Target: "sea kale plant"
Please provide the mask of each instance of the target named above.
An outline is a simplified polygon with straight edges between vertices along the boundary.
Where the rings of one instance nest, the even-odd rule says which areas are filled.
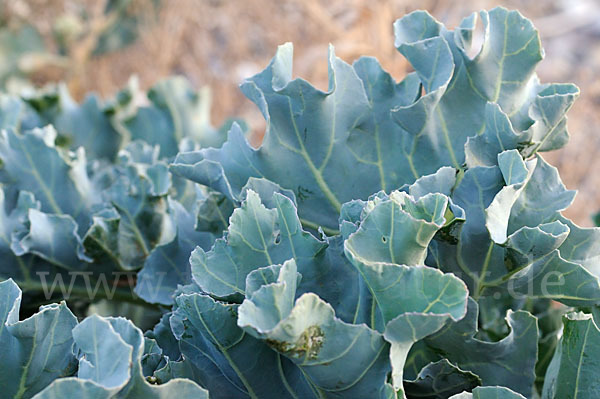
[[[0,179],[2,183],[0,293],[0,388],[5,398],[209,398],[213,399],[346,398],[495,398],[594,399],[600,396],[600,330],[598,326],[600,295],[600,229],[581,228],[561,215],[575,197],[539,153],[561,148],[568,140],[566,115],[580,91],[572,84],[541,84],[534,70],[543,57],[538,31],[520,13],[498,8],[479,13],[483,30],[482,48],[472,49],[478,15],[472,14],[451,32],[426,12],[413,12],[394,23],[395,45],[415,70],[398,83],[374,59],[366,56],[349,65],[329,50],[329,85],[326,92],[292,76],[292,45],[281,45],[267,69],[242,83],[241,90],[261,111],[268,125],[260,148],[250,147],[242,123],[228,123],[220,130],[210,126],[206,98],[181,78],[163,81],[144,94],[131,85],[105,104],[92,95],[78,105],[61,86],[18,97],[1,96]]]

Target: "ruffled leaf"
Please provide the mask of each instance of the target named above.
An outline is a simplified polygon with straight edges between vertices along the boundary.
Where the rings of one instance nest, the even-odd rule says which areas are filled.
[[[94,315],[89,317],[73,329],[73,336],[79,356],[79,369],[76,377],[58,379],[37,395],[35,399],[58,398],[64,395],[68,397],[103,398],[134,398],[145,397],[153,399],[165,399],[171,397],[189,397],[208,398],[208,393],[190,380],[178,379],[172,380],[162,385],[152,385],[145,381],[142,371],[142,358],[144,351],[144,341],[141,331],[130,322],[121,318],[103,318]]]
[[[19,312],[21,301],[21,291],[12,280],[0,281],[0,349],[3,354],[0,358],[2,395],[7,398],[31,398],[43,389],[55,379],[71,375],[75,371],[76,363],[75,358],[71,352],[73,341],[71,331],[77,324],[77,320],[64,303],[42,306],[38,313],[25,320],[19,321]]]

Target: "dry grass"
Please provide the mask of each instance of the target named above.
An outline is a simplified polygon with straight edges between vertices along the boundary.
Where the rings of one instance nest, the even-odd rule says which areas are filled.
[[[540,30],[547,56],[540,67],[539,73],[543,81],[567,81],[577,83],[582,89],[582,97],[571,112],[570,127],[573,137],[566,149],[548,156],[559,168],[568,187],[581,189],[576,204],[566,213],[582,224],[590,225],[589,215],[600,208],[600,196],[595,172],[599,165],[600,137],[594,133],[598,120],[595,110],[600,99],[600,82],[596,80],[595,71],[600,64],[600,26],[597,22],[600,9],[593,0],[581,1],[474,0],[470,1],[430,0],[415,1],[305,0],[163,0],[163,6],[157,21],[148,24],[135,44],[121,51],[99,57],[89,57],[89,43],[80,46],[73,66],[62,72],[60,78],[65,79],[77,97],[91,89],[109,97],[125,84],[130,75],[138,74],[142,87],[147,88],[155,81],[171,74],[184,74],[197,86],[209,85],[213,92],[213,119],[218,123],[227,116],[236,115],[247,119],[255,130],[260,131],[265,124],[253,105],[242,96],[237,87],[241,80],[261,70],[273,55],[277,45],[290,40],[295,44],[295,74],[325,88],[327,79],[326,55],[328,42],[335,45],[337,55],[350,62],[361,55],[374,55],[399,80],[409,67],[393,46],[392,24],[395,19],[417,8],[429,10],[435,17],[452,27],[470,12],[499,5],[521,10]],[[91,17],[87,29],[92,31],[102,24],[103,1],[93,0],[22,0],[16,1],[43,32],[49,35],[52,20],[64,12],[86,7]],[[146,0],[135,0],[135,6],[143,10]]]

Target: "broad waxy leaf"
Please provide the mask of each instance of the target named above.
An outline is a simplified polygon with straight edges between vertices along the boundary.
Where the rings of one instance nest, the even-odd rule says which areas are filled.
[[[145,178],[136,176],[128,179],[120,179],[116,184],[112,186],[109,195],[112,203],[120,217],[118,236],[118,245],[119,255],[123,260],[124,268],[129,269],[139,268],[154,246],[166,243],[174,238],[173,223],[168,213],[168,205],[165,192],[156,192]],[[166,169],[159,168],[157,172],[166,175]],[[134,242],[136,245],[128,245],[128,242]]]
[[[581,263],[569,260],[571,251],[561,252],[562,245],[576,245],[568,236],[569,227],[559,213],[572,201],[573,193],[565,189],[555,170],[539,157],[533,162],[524,163],[513,149],[498,155],[498,166],[478,166],[468,170],[453,190],[450,197],[454,204],[464,209],[466,221],[462,224],[457,242],[438,237],[429,248],[428,262],[437,266],[444,271],[451,271],[460,276],[469,286],[471,292],[476,298],[485,293],[490,294],[499,289],[509,290],[513,295],[550,298],[569,304],[578,305],[597,303],[600,293],[600,287],[597,277]],[[580,256],[596,257],[597,247],[587,245]],[[594,234],[594,231],[582,231],[578,236]],[[524,239],[532,239],[531,244],[524,243]],[[548,185],[554,189],[543,189],[544,185]]]
[[[75,368],[76,361],[71,352],[73,341],[70,330],[77,324],[77,320],[64,303],[42,306],[36,314],[25,320],[19,321],[19,310],[21,302],[21,292],[17,285],[10,279],[0,283],[0,350],[3,354],[0,358],[0,383],[3,397],[12,399],[31,398],[57,378],[71,375]]]
[[[177,222],[167,198],[171,185],[170,175],[165,164],[159,162],[156,149],[146,144],[133,143],[119,154],[119,164],[107,167],[95,164],[86,170],[85,159],[81,150],[74,156],[54,147],[55,132],[49,127],[19,134],[12,131],[5,131],[5,155],[1,159],[11,165],[21,162],[33,162],[34,168],[24,164],[21,168],[12,166],[3,168],[4,194],[8,202],[3,201],[3,245],[6,261],[2,268],[2,277],[14,277],[27,293],[44,295],[46,302],[52,297],[78,297],[90,300],[103,293],[112,298],[115,292],[120,298],[133,297],[126,287],[119,287],[119,272],[140,269],[154,248],[174,242]],[[178,283],[189,283],[189,272],[185,269],[180,276],[169,275],[166,286],[161,281],[143,280],[140,286],[155,294],[145,293],[146,297],[162,295],[162,302],[171,303],[170,296]],[[180,259],[187,259],[192,248],[199,243],[209,247],[213,239],[210,234],[198,233],[199,238],[184,249]],[[193,233],[194,218],[188,217],[187,230]],[[48,161],[54,166],[42,168],[37,160]],[[39,198],[24,190],[32,188]]]
[[[39,209],[40,205],[35,199],[31,193],[21,191],[12,209],[10,209],[10,199],[6,197],[5,189],[0,190],[0,254],[2,257],[2,262],[0,265],[0,277],[4,280],[11,278],[17,281],[21,285],[30,283],[35,270],[35,265],[40,263],[33,255],[16,256],[11,248],[12,234],[16,231],[24,229],[29,209]]]
[[[246,200],[240,208],[236,209],[231,217],[229,230],[226,238],[216,240],[214,247],[208,253],[198,247],[192,254],[190,260],[194,279],[204,291],[223,297],[237,293],[244,294],[246,275],[253,270],[260,267],[280,263],[292,257],[299,259],[313,257],[326,246],[308,233],[303,232],[297,220],[295,207],[289,199],[280,194],[275,194],[273,199],[277,205],[277,210],[265,208],[257,194],[249,189]]]
[[[29,257],[21,257],[28,253],[37,255],[53,265],[69,270],[82,270],[90,260],[84,253],[79,235],[87,226],[89,219],[89,209],[95,200],[93,190],[85,168],[85,156],[83,151],[67,156],[54,147],[55,130],[50,127],[42,129],[36,129],[22,135],[13,131],[3,131],[0,140],[0,158],[4,164],[2,179],[5,185],[4,192],[14,195],[18,192],[34,196],[22,204],[21,219],[17,226],[13,225],[11,232],[5,231],[5,240],[10,240],[12,252],[22,258],[16,261],[20,265],[31,262]],[[27,279],[24,274],[34,274],[21,272],[13,277]]]
[[[37,255],[46,260],[64,269],[75,270],[81,269],[85,267],[85,262],[91,262],[91,259],[86,256],[83,248],[82,241],[78,235],[78,228],[77,224],[70,216],[66,215],[46,214],[35,209],[30,208],[28,213],[29,229],[25,231],[13,235],[13,241],[11,247],[15,255],[19,256],[28,253]]]
[[[176,310],[171,319],[171,323],[175,336],[179,340],[182,353],[193,366],[199,382],[216,398],[225,398],[238,397],[242,398],[287,397],[307,398],[318,397],[312,390],[301,373],[288,359],[272,350],[264,343],[246,333],[237,326],[237,306],[220,303],[207,296],[199,294],[182,294],[177,297]]]
[[[380,274],[379,280],[375,280],[370,276],[365,278],[366,282],[377,301],[387,323],[384,334],[385,339],[391,343],[390,359],[393,367],[392,377],[395,389],[401,389],[405,362],[412,345],[419,340],[439,330],[447,320],[458,320],[464,316],[467,293],[466,288],[460,281],[445,277],[431,269],[418,267],[410,268],[388,264],[387,270]],[[391,289],[398,289],[407,288],[405,292],[400,298],[379,293],[387,288],[383,283],[386,277],[407,279],[402,284],[394,283]],[[392,314],[393,318],[387,322],[385,310],[390,310],[394,299],[399,299],[404,302],[403,306],[398,306]],[[430,288],[424,289],[424,280],[433,283]],[[433,297],[426,295],[428,289],[435,292]],[[454,301],[446,305],[446,301]],[[376,268],[372,272],[379,272]],[[409,287],[402,287],[405,283]],[[420,291],[423,290],[423,296]]]
[[[268,123],[263,142],[256,150],[246,141],[244,124],[226,122],[220,130],[210,125],[208,90],[196,92],[183,77],[158,82],[147,94],[138,90],[133,79],[128,87],[106,103],[91,95],[77,105],[63,86],[0,99],[0,231],[0,337],[3,395],[10,397],[154,398],[191,397],[210,398],[531,398],[595,398],[595,347],[599,331],[591,315],[570,312],[566,305],[596,314],[600,297],[600,229],[583,229],[561,215],[575,197],[538,153],[562,148],[568,139],[566,115],[580,92],[573,84],[541,84],[534,71],[543,54],[537,30],[520,13],[499,8],[479,13],[484,28],[481,49],[473,49],[477,14],[470,15],[452,32],[425,12],[413,12],[394,23],[395,45],[415,70],[398,83],[373,58],[364,57],[349,65],[329,50],[329,84],[325,92],[292,75],[292,45],[282,45],[266,69],[242,83],[242,92],[257,105]],[[56,298],[69,298],[76,314],[127,314],[141,327],[159,323],[145,334],[126,319],[91,316],[79,323],[65,305],[45,305],[29,319],[18,321],[19,307],[24,315]]]
[[[298,199],[300,217],[306,227],[322,226],[333,231],[337,228],[336,218],[343,203],[356,198],[365,199],[374,192],[398,188],[445,165],[461,169],[465,159],[464,145],[469,138],[484,132],[490,120],[485,111],[489,103],[498,104],[502,112],[513,116],[513,124],[519,131],[529,128],[523,135],[526,142],[537,143],[529,153],[556,148],[565,143],[564,115],[579,92],[573,85],[539,85],[533,72],[542,55],[538,34],[530,23],[518,13],[497,8],[489,12],[480,12],[485,29],[484,44],[479,54],[471,59],[467,54],[475,22],[475,14],[465,20],[456,31],[449,31],[425,12],[415,12],[395,22],[396,45],[416,70],[398,84],[371,58],[362,58],[351,66],[336,58],[330,48],[329,63],[330,76],[328,92],[321,92],[302,79],[291,79],[292,49],[290,45],[282,45],[266,70],[243,83],[242,90],[261,110],[268,124],[263,145],[257,150],[252,149],[235,125],[222,149],[209,149],[180,154],[171,168],[177,174],[210,186],[235,200],[248,177],[265,177],[295,192]],[[554,122],[561,124],[562,128],[557,130]],[[426,93],[420,96],[421,85]]]
[[[452,396],[450,399],[524,399],[524,396],[509,389],[509,388],[497,386],[491,387],[478,387],[473,389],[472,393],[466,392]]]
[[[184,77],[174,77],[160,82],[152,87],[148,93],[148,97],[155,106],[169,111],[173,126],[175,139],[179,142],[184,137],[189,137],[203,148],[212,147],[218,147],[225,141],[226,137],[223,132],[212,127],[210,121],[210,90],[206,87],[197,92],[192,87],[190,83]]]
[[[512,150],[519,149],[525,145],[527,141],[523,133],[520,134],[514,131],[512,124],[508,116],[502,110],[498,104],[491,103],[487,103],[485,109],[485,129],[480,135],[469,137],[465,145],[465,161],[469,169],[478,166],[493,166],[498,165],[498,155],[507,150]]]
[[[387,323],[384,333],[385,339],[391,343],[390,359],[392,363],[394,387],[399,390],[402,386],[403,371],[408,354],[413,344],[419,340],[428,336],[442,328],[447,321],[457,321],[465,316],[468,292],[463,282],[451,275],[444,275],[439,271],[425,267],[387,266],[382,272],[376,269],[369,271],[380,273],[377,280],[371,276],[365,277],[366,283],[377,301]],[[397,307],[392,314],[394,318],[388,321],[385,311],[392,307],[394,299],[399,299],[403,305]],[[404,290],[403,295],[399,298],[387,294],[382,290]],[[395,278],[398,283],[390,286],[388,282]]]
[[[238,324],[253,336],[263,339],[278,352],[286,356],[299,367],[319,396],[336,397],[379,397],[389,368],[387,357],[388,345],[379,333],[370,329],[365,325],[348,324],[336,318],[332,307],[312,293],[303,294],[294,303],[297,275],[295,261],[291,260],[280,267],[277,282],[259,287],[251,285],[255,273],[264,274],[261,268],[248,276],[247,297],[238,310]]]
[[[131,141],[143,140],[150,144],[160,144],[161,156],[174,156],[178,151],[180,142],[187,139],[204,147],[219,147],[227,136],[223,130],[230,125],[227,123],[220,129],[214,128],[210,122],[210,93],[207,87],[197,93],[184,77],[172,77],[158,83],[148,91],[147,96],[152,105],[137,108],[137,97],[143,97],[146,93],[141,94],[135,84],[120,93],[116,100],[104,105],[95,94],[88,95],[81,104],[74,102],[65,84],[43,89],[32,94],[24,94],[21,98],[4,96],[0,102],[0,127],[11,128],[22,132],[52,124],[58,133],[57,145],[74,150],[80,147],[84,148],[89,158],[113,161],[119,150]]]
[[[71,160],[65,158],[54,146],[54,140],[56,133],[52,128],[45,128],[31,131],[22,135],[12,131],[2,131],[0,138],[0,158],[3,164],[2,181],[17,190],[23,190],[31,192],[40,203],[42,211],[48,213],[69,214],[84,229],[87,225],[89,217],[86,211],[93,203],[95,194],[91,189],[91,185],[85,169],[85,157],[83,152],[78,152],[75,159]]]
[[[229,223],[229,219],[234,210],[234,206],[232,202],[220,193],[211,190],[206,197],[200,200],[198,206],[197,219],[195,228],[200,231],[205,231],[217,233],[220,233],[227,229]]]
[[[175,236],[175,223],[170,213],[167,196],[170,185],[170,177],[165,165],[157,161],[156,156],[148,145],[137,146],[135,142],[120,153],[121,167],[110,171],[114,176],[109,177],[112,181],[103,193],[106,201],[104,208],[93,216],[93,223],[83,239],[87,254],[98,263],[106,263],[123,270],[133,270],[141,268],[145,260],[156,246],[170,243]]]
[[[160,145],[160,157],[170,157],[176,155],[179,149],[179,142],[187,137],[204,147],[219,147],[225,139],[225,134],[211,126],[209,118],[210,94],[206,89],[198,93],[193,90],[189,82],[184,77],[174,77],[157,83],[148,93],[147,97],[152,105],[142,106],[133,111],[134,115],[129,115],[129,110],[117,115],[117,125],[130,140],[142,140],[152,145]],[[129,97],[137,93],[128,93]],[[118,107],[124,107],[123,103]]]
[[[252,188],[259,189],[266,198],[259,198],[258,194],[249,188],[245,189],[246,200],[242,204],[233,214],[228,232],[222,239],[217,239],[213,248],[207,252],[201,248],[196,248],[190,258],[193,278],[203,290],[218,297],[233,295],[245,295],[246,277],[253,270],[285,261],[291,258],[295,259],[299,270],[305,277],[299,288],[299,293],[311,292],[316,293],[334,308],[338,317],[347,322],[371,322],[375,315],[371,311],[372,299],[366,287],[361,283],[356,270],[344,256],[343,240],[339,237],[328,238],[323,241],[317,239],[302,228],[293,199],[279,192],[274,192],[256,180]]]
[[[600,275],[600,271],[597,260],[600,259],[600,228],[581,228],[565,217],[560,216],[556,219],[564,224],[569,228],[570,232],[563,244],[560,247],[561,256],[565,259],[582,265],[589,271],[595,275]]]
[[[171,329],[170,318],[173,313],[169,312],[163,315],[158,323],[157,323],[152,330],[146,331],[144,336],[157,342],[163,354],[172,360],[179,360],[181,357],[181,353],[176,338],[175,338]]]
[[[598,275],[597,261],[600,251],[597,243],[598,229],[586,229],[578,227],[558,213],[571,203],[574,193],[566,189],[560,180],[557,171],[545,163],[542,159],[538,159],[538,164],[529,182],[513,207],[509,221],[509,233],[519,234],[519,227],[526,226],[533,229],[538,225],[558,221],[571,230],[560,246],[560,256],[564,259],[581,265],[594,275]],[[507,149],[519,149],[528,154],[527,143],[528,138],[514,131],[507,116],[496,106],[489,105],[486,109],[486,130],[482,135],[469,140],[466,146],[467,162],[469,166],[485,165],[492,166],[497,164],[496,155]],[[557,86],[544,91],[545,95],[538,97],[537,102],[555,105],[547,110],[560,108],[566,112],[570,107],[577,94],[570,88]],[[564,126],[566,122],[565,117],[550,113],[552,119],[558,122],[553,125],[555,132],[560,132],[559,136],[566,137]],[[514,238],[508,244],[509,249],[515,243]],[[542,122],[537,121],[530,130]],[[553,124],[545,120],[545,124]],[[593,301],[595,296],[588,298]],[[538,240],[543,236],[538,234]]]
[[[43,123],[38,115],[33,108],[23,101],[20,98],[2,93],[0,96],[0,127],[3,129],[26,130],[30,130],[36,127],[41,127]]]
[[[393,368],[394,388],[401,389],[403,364],[413,343],[437,331],[449,320],[459,321],[465,315],[468,292],[463,282],[451,275],[443,275],[440,271],[420,266],[409,267],[405,265],[419,265],[424,261],[427,247],[434,235],[445,223],[444,215],[448,204],[448,198],[440,194],[429,194],[416,201],[408,194],[394,191],[390,196],[375,196],[365,206],[360,227],[345,241],[345,253],[359,271],[377,304],[385,326],[384,337],[392,344],[390,356]]]
[[[538,354],[537,340],[538,334],[537,319],[526,311],[508,312],[506,316],[506,321],[510,328],[510,333],[498,342],[486,342],[476,338],[477,329],[478,307],[474,300],[469,298],[467,316],[457,323],[450,323],[445,327],[425,340],[426,344],[462,369],[470,371],[477,375],[482,381],[483,385],[500,385],[505,386],[527,397],[531,397],[535,376],[534,369]]]
[[[430,194],[415,201],[407,194],[402,192],[392,192],[388,200],[380,199],[376,197],[366,205],[364,212],[368,215],[361,221],[360,228],[346,240],[346,248],[357,261],[366,263],[375,262],[386,262],[395,264],[414,265],[422,264],[426,257],[428,244],[436,233],[445,223],[444,215],[448,205],[448,200],[446,196],[439,194]]]
[[[498,154],[498,166],[501,172],[506,185],[497,193],[492,202],[485,210],[486,220],[486,226],[493,241],[500,244],[504,243],[507,239],[507,231],[512,208],[529,181],[535,166],[533,161],[528,165],[523,160],[517,150],[508,150]]]
[[[72,330],[79,357],[79,369],[76,377],[58,379],[37,395],[36,399],[67,397],[102,398],[136,398],[143,397],[160,399],[174,397],[187,397],[208,398],[208,393],[191,381],[182,379],[169,381],[165,384],[156,386],[146,382],[142,373],[141,362],[144,349],[144,341],[141,331],[129,321],[121,318],[103,318],[95,315],[89,317]]]
[[[195,219],[177,202],[173,200],[169,202],[169,208],[174,211],[177,229],[176,237],[169,243],[157,246],[150,254],[146,260],[142,269],[137,276],[136,294],[149,303],[173,304],[172,296],[177,286],[191,283],[192,279],[188,261],[190,254],[196,246],[208,248],[214,240],[212,234],[207,232],[194,230]]]
[[[81,104],[77,104],[72,98],[65,85],[61,84],[55,90],[43,91],[38,95],[28,96],[23,99],[35,109],[41,120],[37,126],[41,127],[51,123],[57,131],[59,143],[63,146],[74,150],[80,147],[85,148],[86,153],[91,159],[101,158],[110,160],[114,159],[120,147],[122,140],[120,133],[112,126],[110,113],[100,102],[97,96],[89,94]]]
[[[506,238],[506,246],[511,256],[529,256],[535,259],[551,252],[561,246],[568,236],[570,232],[569,227],[559,221],[549,222],[535,227],[530,227],[524,226]],[[520,263],[521,261],[515,261]]]
[[[576,193],[571,190],[567,190],[560,179],[557,169],[549,165],[540,157],[538,157],[537,164],[529,181],[513,206],[510,216],[509,225],[509,232],[513,232],[523,226],[528,226],[532,227],[558,219],[559,212],[567,208],[572,202]]]
[[[507,231],[509,235],[506,245],[513,256],[515,252],[520,253],[521,262],[513,258],[514,263],[509,284],[516,292],[525,293],[524,283],[528,285],[526,295],[554,298],[567,304],[581,304],[597,302],[600,295],[598,277],[592,274],[593,270],[588,270],[583,262],[579,263],[576,258],[571,261],[572,256],[568,247],[576,244],[572,241],[575,237],[569,237],[570,226],[588,235],[594,231],[583,232],[571,223],[565,223],[559,212],[566,208],[572,201],[574,193],[566,189],[560,180],[557,170],[538,157],[536,166],[521,193],[512,206]],[[528,234],[535,247],[523,244],[523,238],[517,238],[524,233]],[[587,246],[580,251],[587,256],[594,256],[595,248]],[[565,245],[565,251],[561,250]],[[581,244],[585,244],[585,239]]]
[[[331,325],[328,317],[318,315],[330,313],[332,309],[314,295],[306,294],[299,297],[294,304],[296,283],[299,277],[296,273],[295,263],[291,260],[281,266],[274,266],[257,270],[248,275],[246,292],[247,298],[239,309],[238,323],[252,334],[264,339],[279,352],[289,357],[301,367],[306,367],[305,373],[311,376],[309,380],[317,384],[317,388],[329,392],[327,396],[336,397],[340,395],[366,396],[368,388],[373,396],[381,384],[376,385],[377,389],[369,388],[369,375],[387,363],[380,360],[375,363],[368,360],[375,356],[374,352],[357,352],[353,349],[331,349],[326,345],[328,337],[334,336],[337,342],[328,345],[345,345],[343,330],[353,331],[350,326],[338,321]],[[405,304],[396,311],[402,314],[388,323],[384,336],[392,344],[390,358],[394,371],[393,375],[397,390],[401,388],[404,359],[413,342],[424,336],[431,334],[443,326],[444,321],[453,317],[460,318],[465,312],[466,290],[457,279],[455,283],[462,287],[462,307],[459,299],[455,312],[456,316],[451,315],[452,310],[442,310],[435,307],[435,300],[419,299],[414,298],[422,283],[404,290],[394,285],[395,290],[402,293],[398,302]],[[349,379],[353,375],[360,375],[361,380],[353,380],[352,384],[340,385],[339,376],[333,375],[330,381],[338,381],[333,391],[328,375],[341,367],[345,369],[344,375]],[[353,370],[344,359],[351,356],[357,359],[351,363],[362,365],[362,373]],[[437,295],[444,296],[441,301],[450,300],[452,289],[439,289]],[[407,268],[406,272],[420,276],[423,271],[421,267]],[[344,353],[344,357],[326,360],[328,351],[335,353]],[[434,275],[427,277],[428,281],[442,273],[430,269]],[[373,368],[365,376],[363,368],[366,364]],[[400,265],[387,265],[395,268],[402,269]],[[419,319],[426,322],[419,324],[413,323]],[[418,326],[418,331],[411,330],[411,326]],[[432,310],[424,308],[429,303]],[[352,327],[358,332],[358,325]],[[361,356],[368,358],[360,361]],[[363,332],[361,339],[366,339]],[[415,280],[409,276],[408,281]],[[308,305],[312,310],[306,311]],[[384,391],[380,391],[380,395],[384,395]],[[391,299],[387,306],[391,306]],[[371,348],[378,347],[371,344]]]
[[[84,269],[85,264],[81,259],[88,259],[78,252],[79,242],[78,236],[74,229],[72,219],[62,217],[62,215],[47,214],[37,211],[40,206],[31,193],[22,190],[16,199],[5,198],[6,189],[0,193],[0,220],[2,224],[0,251],[3,261],[0,267],[0,279],[12,278],[26,294],[23,306],[31,309],[40,305],[38,301],[46,303],[53,298],[59,299],[75,297],[90,299],[94,292],[99,293],[103,283],[108,283],[102,270]],[[55,230],[44,230],[43,225],[37,224],[26,227],[31,221],[30,215],[33,211],[43,218],[66,221],[65,231]],[[31,246],[25,249],[22,245],[22,235],[38,231],[39,237],[31,237],[32,243],[37,245],[51,243],[49,248]],[[127,293],[117,286],[108,286],[108,291],[114,296],[121,298],[126,297]],[[72,261],[73,268],[61,261],[61,258]],[[70,249],[66,251],[59,251],[55,248]],[[29,304],[30,299],[34,302]]]
[[[288,330],[285,314],[290,314],[290,322],[313,313],[310,309],[321,309],[323,326],[329,326],[334,309],[346,317],[334,323],[351,329],[359,326],[343,323],[364,320],[378,326],[383,334],[386,323],[385,338],[392,342],[392,361],[397,389],[401,388],[404,358],[415,341],[440,329],[448,319],[458,320],[465,315],[467,292],[465,285],[456,278],[422,266],[411,267],[380,262],[390,262],[389,246],[381,256],[376,256],[365,265],[349,256],[357,269],[352,267],[336,247],[344,242],[339,237],[321,242],[302,230],[292,200],[278,193],[267,192],[262,195],[271,195],[271,200],[266,202],[277,209],[265,208],[256,192],[246,189],[246,198],[241,207],[234,211],[228,233],[207,253],[198,248],[191,257],[192,269],[196,280],[203,290],[221,297],[234,294],[234,290],[220,290],[224,282],[237,287],[237,293],[245,295],[246,299],[240,309],[238,322],[279,351],[297,361],[293,345],[302,340],[302,330],[297,338],[279,335]],[[437,230],[444,225],[444,215],[448,200],[442,195],[428,195],[417,201],[408,194],[397,192],[388,197],[376,196],[367,203],[357,204],[365,209],[364,220],[358,220],[349,213],[346,222],[359,224],[346,243],[356,242],[359,249],[368,247],[360,241],[381,240],[381,233],[370,220],[388,215],[391,209],[398,213],[391,229],[399,232],[399,236],[387,232],[398,260],[418,264],[424,259],[426,246]],[[344,392],[353,384],[344,384],[334,387],[320,379],[337,368],[325,361],[323,370],[309,380],[324,392]],[[430,232],[420,235],[402,233],[402,229],[414,224],[429,226]],[[380,382],[375,388],[361,378],[361,383],[351,390],[385,393]],[[368,364],[381,356],[378,362],[389,367],[387,349],[359,363]],[[416,333],[409,327],[417,318],[429,321]],[[366,310],[372,294],[378,301],[373,310]],[[291,258],[283,267],[270,266],[279,259]],[[389,285],[391,280],[397,282],[392,290],[384,291],[377,288]],[[349,282],[341,287],[333,282],[342,278]],[[358,281],[358,292],[347,289]],[[383,267],[387,271],[379,276],[376,271]],[[348,309],[344,303],[355,304],[358,299],[358,304]],[[424,288],[424,281],[437,283]],[[274,331],[266,332],[264,322]],[[312,375],[312,366],[304,372]],[[241,276],[246,280],[242,291]],[[332,301],[333,309],[323,299]],[[282,289],[273,286],[278,280]],[[296,269],[302,277],[298,280]],[[357,374],[350,372],[348,378]],[[293,266],[293,272],[286,271]],[[211,308],[221,305],[217,302]],[[352,252],[347,246],[346,253]]]
[[[561,398],[593,398],[598,394],[600,387],[597,377],[598,369],[600,367],[599,358],[597,353],[600,348],[600,331],[592,315],[580,313],[573,313],[563,317],[564,328],[555,353],[546,373],[542,397],[546,399]]]
[[[417,377],[414,381],[404,381],[404,389],[409,398],[445,399],[453,395],[465,391],[470,391],[481,384],[481,380],[474,374],[468,371],[464,371],[453,365],[445,359],[432,363],[422,369]]]

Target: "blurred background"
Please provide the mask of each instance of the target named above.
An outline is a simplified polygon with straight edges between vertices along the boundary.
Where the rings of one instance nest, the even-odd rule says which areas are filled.
[[[264,130],[264,122],[256,107],[242,95],[238,88],[239,82],[263,69],[274,54],[277,45],[290,41],[295,45],[294,72],[324,90],[327,85],[327,44],[333,43],[338,56],[350,63],[361,55],[375,56],[398,81],[411,69],[394,47],[392,27],[394,20],[415,9],[425,9],[451,29],[472,12],[500,5],[521,11],[539,30],[546,55],[538,70],[542,82],[575,82],[581,89],[582,95],[570,113],[569,124],[572,139],[565,149],[544,156],[558,168],[567,187],[580,190],[575,203],[565,214],[584,226],[593,225],[591,217],[600,207],[600,177],[600,135],[596,131],[600,117],[600,79],[595,78],[600,66],[600,1],[590,0],[419,0],[277,0],[0,0],[0,85],[3,90],[17,93],[32,86],[41,87],[51,82],[65,81],[75,99],[81,100],[86,92],[93,91],[109,99],[126,85],[131,75],[137,75],[141,89],[146,89],[162,78],[175,74],[186,76],[196,88],[209,87],[212,92],[212,119],[216,126],[229,116],[245,118],[253,131],[257,145]]]

